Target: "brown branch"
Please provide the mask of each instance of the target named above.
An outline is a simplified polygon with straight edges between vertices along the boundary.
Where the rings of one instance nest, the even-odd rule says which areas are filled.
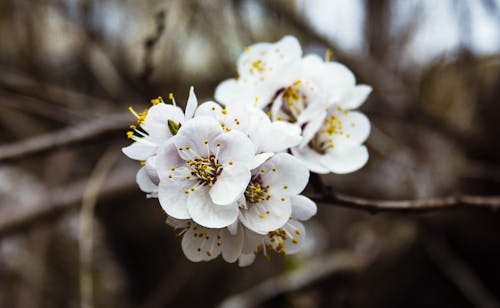
[[[463,295],[476,307],[491,308],[500,308],[500,303],[498,300],[481,281],[480,279],[452,249],[445,240],[433,234],[426,237],[424,244],[429,256],[439,270],[448,277],[449,281],[462,291]]]
[[[455,209],[465,209],[478,208],[496,210],[500,208],[500,196],[485,196],[458,194],[450,196],[424,199],[406,200],[382,200],[363,198],[333,191],[331,188],[323,184],[319,175],[311,174],[311,182],[317,193],[312,199],[317,202],[328,205],[340,206],[368,211],[374,213],[383,211],[404,213],[413,212],[417,213],[440,210]]]
[[[131,123],[133,119],[129,113],[119,113],[84,123],[78,124],[61,130],[56,132],[43,134],[14,143],[0,146],[0,161],[20,158],[21,157],[38,153],[54,148],[88,140],[102,135],[109,132],[126,129],[127,125]]]
[[[397,257],[409,249],[416,239],[416,228],[414,224],[400,223],[393,223],[386,229],[376,231],[372,229],[366,230],[367,234],[360,232],[357,239],[352,243],[352,247],[341,250],[335,251],[327,255],[319,256],[305,261],[303,266],[268,279],[254,286],[227,298],[220,304],[218,308],[241,307],[259,307],[267,301],[279,295],[300,291],[326,279],[342,273],[361,273],[368,269],[372,266],[386,260]],[[359,230],[359,225],[353,225],[351,228]],[[366,241],[368,233],[370,240]],[[358,248],[364,246],[363,250]]]
[[[22,231],[35,226],[39,224],[49,222],[57,219],[71,210],[76,208],[80,205],[86,187],[88,183],[87,179],[63,187],[55,188],[48,192],[45,198],[38,204],[29,209],[18,207],[11,213],[0,216],[0,238]],[[131,189],[136,186],[135,179],[135,174],[139,168],[135,167],[123,167],[113,171],[101,188],[100,193],[100,200],[105,199]]]

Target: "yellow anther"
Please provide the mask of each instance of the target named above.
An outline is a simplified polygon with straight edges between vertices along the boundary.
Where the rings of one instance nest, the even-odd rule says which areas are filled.
[[[301,84],[302,82],[302,80],[297,80],[292,84],[295,86],[297,86]]]
[[[298,239],[294,237],[293,239],[292,237],[292,243],[294,244],[298,244]]]
[[[277,170],[274,166],[272,169],[273,172],[277,171]]]
[[[130,129],[136,130],[134,129],[138,128],[134,125],[130,125]]]
[[[143,166],[147,163],[146,162],[145,160],[142,160],[138,163],[141,163],[139,164]]]
[[[284,189],[288,189],[288,186],[286,185],[283,186]]]
[[[229,165],[233,165],[233,161],[229,161],[228,163]]]
[[[189,193],[189,190],[185,189],[187,190],[184,190],[184,193],[187,194]]]
[[[296,230],[295,228],[295,232],[297,235],[301,235],[301,231],[298,227]]]
[[[204,144],[208,144],[208,140],[204,140]]]
[[[262,219],[265,218],[265,215],[260,213],[259,215],[258,213],[258,217]]]
[[[134,136],[134,132],[130,131],[127,131],[126,134],[128,139],[130,139]]]
[[[283,202],[286,200],[283,196],[280,200]]]
[[[227,109],[221,109],[221,113],[225,115],[227,114]]]
[[[333,55],[333,52],[329,49],[328,48],[325,52],[325,62],[330,62]]]
[[[169,99],[172,100],[174,99],[174,97],[173,93],[169,93]]]

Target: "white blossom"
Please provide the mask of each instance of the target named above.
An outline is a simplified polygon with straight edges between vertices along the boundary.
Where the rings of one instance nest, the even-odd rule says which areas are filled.
[[[284,122],[272,122],[269,118],[262,110],[246,104],[237,104],[228,106],[224,109],[217,103],[210,101],[202,104],[197,108],[195,116],[207,116],[215,118],[220,124],[223,130],[228,132],[235,129],[241,131],[247,135],[256,146],[256,150],[257,154],[269,152],[281,152],[299,144],[302,140],[300,127]]]
[[[262,252],[265,258],[269,260],[271,251],[274,251],[280,254],[289,255],[299,252],[307,239],[305,227],[301,222],[310,219],[317,212],[316,204],[308,198],[301,195],[291,197],[292,213],[289,220],[281,227],[266,234],[259,234],[247,229],[244,233],[244,242],[242,247],[241,254],[238,259],[240,266],[247,266],[253,263],[257,255]]]
[[[158,177],[154,166],[159,146],[171,138],[184,121],[193,117],[198,102],[194,92],[194,88],[192,86],[190,90],[185,113],[177,106],[165,103],[161,97],[151,100],[153,106],[140,113],[135,112],[130,106],[129,110],[137,119],[137,125],[130,125],[131,130],[127,132],[128,138],[134,141],[131,145],[123,148],[122,152],[131,159],[138,160],[145,165],[138,172],[136,176],[136,180],[141,190],[150,194],[156,197],[158,189]]]
[[[184,123],[175,136],[161,146],[156,162],[156,167],[160,181],[158,195],[161,206],[169,216],[179,219],[193,219],[196,223],[208,228],[222,228],[235,222],[239,212],[237,201],[245,190],[250,180],[251,174],[250,170],[255,161],[255,146],[247,136],[236,130],[225,132],[214,118],[198,116]]]
[[[243,225],[254,232],[264,234],[282,227],[288,220],[292,211],[292,199],[302,192],[309,180],[309,170],[297,159],[286,153],[281,153],[275,155],[264,163],[253,170],[251,179],[243,195],[238,202],[240,208],[239,219]]]
[[[243,231],[231,233],[228,228],[207,228],[200,225],[189,219],[176,219],[172,217],[168,217],[166,223],[173,227],[177,231],[179,236],[182,236],[181,246],[185,255],[189,260],[194,262],[209,261],[218,257],[221,253],[224,260],[231,263],[236,261],[240,257],[243,244]]]
[[[260,43],[249,47],[238,59],[238,78],[224,81],[217,87],[215,95],[218,100],[227,105],[248,104],[268,110],[273,123],[284,122],[296,125],[300,129],[303,137],[301,144],[290,149],[293,155],[302,160],[311,171],[319,173],[345,173],[352,172],[362,167],[368,159],[368,152],[362,144],[366,139],[370,130],[369,120],[362,114],[351,110],[359,107],[364,101],[371,91],[371,87],[366,85],[357,85],[353,73],[341,63],[325,61],[315,55],[308,55],[302,58],[300,46],[294,37],[288,36],[275,43]],[[277,52],[284,56],[275,56]]]

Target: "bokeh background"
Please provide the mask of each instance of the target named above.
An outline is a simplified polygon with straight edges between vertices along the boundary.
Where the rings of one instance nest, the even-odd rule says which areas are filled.
[[[235,60],[245,47],[258,41],[275,41],[288,33],[298,37],[305,52],[322,55],[330,48],[334,59],[350,66],[360,82],[373,85],[373,93],[361,109],[372,120],[372,134],[367,142],[371,159],[363,169],[350,175],[326,175],[321,178],[337,191],[378,199],[416,199],[462,193],[500,195],[500,0],[293,0],[147,0],[0,0],[0,307],[212,307],[222,303],[266,307],[500,307],[500,214],[492,210],[463,209],[420,214],[370,213],[338,206],[331,202],[318,204],[318,214],[308,225],[311,243],[303,254],[291,257],[273,256],[270,262],[261,257],[248,269],[218,259],[209,263],[189,263],[181,253],[180,240],[164,222],[165,216],[155,199],[146,199],[134,183],[138,164],[123,157],[119,149],[129,143],[124,133],[135,118],[126,111],[130,104],[140,111],[149,105],[149,99],[174,93],[178,104],[183,105],[192,84],[201,102],[212,98],[216,84],[235,75]]]

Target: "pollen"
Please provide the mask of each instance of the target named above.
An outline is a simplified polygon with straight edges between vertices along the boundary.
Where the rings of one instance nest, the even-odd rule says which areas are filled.
[[[295,228],[295,234],[300,235],[301,235],[301,231],[298,227],[296,230]]]
[[[127,131],[127,133],[126,134],[128,139],[132,139],[133,135],[134,137],[134,132],[132,131]]]
[[[227,113],[227,109],[222,109],[221,112],[222,114],[226,115]]]

